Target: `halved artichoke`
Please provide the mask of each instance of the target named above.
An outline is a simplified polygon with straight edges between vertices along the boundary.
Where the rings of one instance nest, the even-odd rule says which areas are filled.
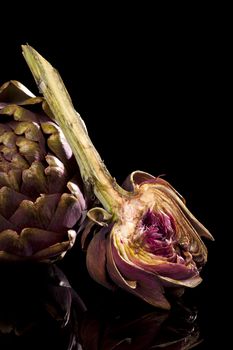
[[[120,287],[153,305],[165,309],[171,308],[165,293],[167,287],[178,295],[186,287],[194,287],[201,282],[200,272],[207,259],[207,250],[201,236],[211,239],[213,238],[209,231],[196,219],[186,207],[183,199],[169,183],[162,179],[141,171],[135,171],[128,178],[123,187],[119,186],[116,181],[108,171],[83,127],[82,120],[73,107],[71,100],[59,74],[43,57],[30,46],[23,46],[23,54],[32,72],[37,84],[68,140],[78,162],[82,178],[87,189],[91,189],[103,207],[93,208],[87,214],[92,221],[87,223],[82,237],[83,243],[95,224],[102,225],[103,229],[95,228],[93,237],[87,249],[87,267],[90,274],[97,282],[109,288]]]

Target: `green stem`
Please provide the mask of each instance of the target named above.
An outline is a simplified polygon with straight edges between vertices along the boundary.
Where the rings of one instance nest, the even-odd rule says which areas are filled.
[[[42,92],[56,120],[60,126],[72,149],[79,166],[84,183],[88,189],[91,187],[95,194],[106,210],[116,215],[124,199],[130,196],[128,192],[122,189],[108,171],[91,141],[84,127],[84,124],[80,116],[74,109],[71,99],[59,74],[38,52],[28,45],[23,45],[22,48],[25,59],[32,73],[40,91]]]

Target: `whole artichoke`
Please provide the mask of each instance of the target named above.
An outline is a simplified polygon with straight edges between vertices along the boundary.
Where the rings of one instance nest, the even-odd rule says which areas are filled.
[[[63,257],[66,252],[74,243],[76,235],[76,225],[82,219],[86,204],[79,186],[80,182],[79,170],[72,153],[71,149],[58,125],[48,115],[52,116],[43,98],[35,96],[19,82],[11,81],[4,84],[0,89],[0,260],[23,260],[48,261]]]

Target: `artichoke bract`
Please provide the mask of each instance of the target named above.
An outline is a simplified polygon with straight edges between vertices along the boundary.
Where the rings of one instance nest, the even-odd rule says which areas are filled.
[[[90,209],[88,213],[89,220],[81,238],[85,245],[86,237],[94,230],[94,235],[87,249],[87,267],[90,274],[96,281],[108,288],[120,287],[153,305],[165,309],[169,309],[170,305],[165,295],[165,288],[175,290],[177,295],[186,287],[196,287],[201,281],[200,273],[202,266],[207,262],[207,250],[200,236],[214,239],[209,232],[188,210],[183,199],[175,189],[166,181],[160,178],[141,171],[135,171],[126,180],[122,187],[118,185],[106,168],[83,127],[82,120],[73,107],[71,100],[58,73],[45,59],[29,46],[23,46],[23,54],[33,74],[38,86],[66,137],[73,151],[80,168],[80,172],[84,183],[87,189],[92,190],[102,205],[102,207]],[[98,229],[94,227],[96,224],[103,227]]]
[[[36,97],[25,87],[17,81],[11,81],[4,84],[0,89],[0,260],[26,260],[49,261],[61,258],[74,243],[76,236],[76,226],[82,218],[86,205],[81,189],[81,180],[78,167],[71,149],[60,128],[55,121],[51,119],[52,115],[44,99],[40,97]]]

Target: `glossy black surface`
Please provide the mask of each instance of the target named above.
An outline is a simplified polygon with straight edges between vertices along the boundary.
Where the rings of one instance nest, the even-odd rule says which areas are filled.
[[[20,348],[29,349],[48,349],[52,348],[69,350],[80,349],[98,350],[103,349],[107,350],[114,349],[133,349],[138,350],[163,348],[168,350],[189,349],[203,343],[203,336],[200,329],[199,311],[194,303],[186,298],[170,298],[173,305],[171,311],[164,311],[156,309],[135,298],[128,295],[122,291],[111,293],[93,283],[88,277],[83,269],[77,269],[75,276],[70,276],[70,280],[74,282],[72,288],[65,274],[55,265],[9,265],[1,266],[1,278],[0,307],[1,311],[0,326],[0,345],[2,349]],[[61,268],[66,269],[63,264],[59,264]]]
[[[229,219],[223,194],[228,193],[227,168],[230,158],[225,155],[230,146],[229,114],[226,105],[229,95],[226,87],[228,47],[227,36],[229,22],[221,20],[217,10],[213,15],[210,9],[190,10],[184,17],[178,9],[174,12],[167,9],[163,14],[151,9],[134,6],[130,9],[105,9],[91,7],[84,12],[75,10],[75,18],[70,18],[74,10],[64,6],[59,16],[52,24],[41,8],[38,21],[32,16],[20,17],[15,21],[8,21],[5,28],[11,27],[11,31],[3,30],[0,59],[0,83],[16,78],[37,94],[37,89],[28,68],[21,55],[20,45],[27,42],[34,47],[59,69],[76,108],[86,122],[90,136],[112,174],[120,184],[131,171],[139,169],[157,175],[165,174],[165,178],[186,198],[188,206],[216,238],[215,242],[206,242],[209,250],[209,260],[202,274],[204,282],[194,290],[187,290],[181,306],[174,306],[171,317],[120,291],[115,296],[92,281],[87,275],[84,265],[85,255],[79,251],[78,244],[58,265],[64,272],[70,284],[83,300],[89,310],[84,317],[77,298],[68,328],[61,328],[66,308],[57,296],[55,309],[61,310],[60,321],[46,309],[48,283],[35,272],[29,272],[30,279],[23,271],[16,273],[1,265],[1,300],[0,304],[1,332],[0,341],[1,349],[19,349],[22,345],[26,349],[48,348],[65,349],[74,342],[73,348],[78,350],[78,337],[82,343],[89,342],[83,349],[148,349],[139,342],[152,346],[153,342],[175,340],[188,334],[196,340],[204,340],[194,349],[228,348],[226,344],[228,323],[226,315],[230,315],[230,300],[226,296],[226,274],[225,252],[230,240],[226,224]],[[112,344],[126,338],[122,344],[114,348]],[[69,23],[64,26],[63,17],[69,18]],[[177,348],[168,349],[183,349],[179,343]],[[112,347],[105,347],[107,341]],[[21,329],[26,334],[19,335]],[[17,319],[12,324],[12,317]],[[41,287],[44,292],[38,293]]]

